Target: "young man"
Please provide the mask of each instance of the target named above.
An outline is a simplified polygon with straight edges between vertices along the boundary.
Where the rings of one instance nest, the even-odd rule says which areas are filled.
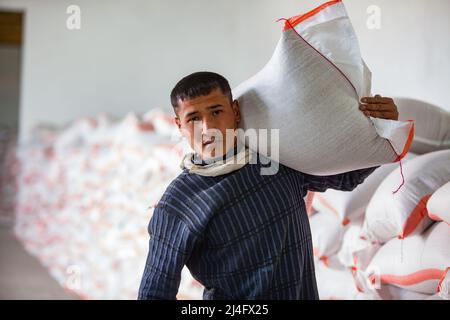
[[[248,163],[250,153],[246,147],[238,149],[233,136],[231,148],[224,145],[231,138],[228,129],[237,129],[240,121],[239,104],[232,99],[231,90],[227,80],[218,74],[207,72],[198,72],[185,77],[176,85],[171,94],[171,99],[176,115],[175,120],[183,136],[187,138],[195,153],[187,155],[182,162],[183,171],[168,187],[155,209],[149,225],[149,252],[139,291],[138,299],[176,299],[183,265],[187,266],[192,274],[205,288],[203,299],[318,299],[310,227],[303,199],[308,191],[323,192],[329,188],[350,191],[363,182],[376,168],[365,169],[332,176],[319,177],[296,171],[280,164],[277,173],[273,175],[261,175],[262,156],[258,154],[256,164]],[[398,120],[397,109],[392,99],[377,97],[364,99],[360,109],[367,115]],[[210,134],[211,130],[219,131],[226,138],[218,141]],[[229,160],[237,157],[245,160],[238,164],[223,164],[223,160]],[[201,134],[197,138],[195,134],[195,123],[200,123]],[[217,146],[222,145],[223,152],[217,152]]]

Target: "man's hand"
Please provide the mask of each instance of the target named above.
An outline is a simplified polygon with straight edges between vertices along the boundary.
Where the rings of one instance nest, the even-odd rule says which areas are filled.
[[[379,94],[374,97],[365,97],[361,99],[360,110],[367,116],[384,119],[395,120],[399,120],[399,114],[396,106],[392,98],[385,97],[381,97]]]

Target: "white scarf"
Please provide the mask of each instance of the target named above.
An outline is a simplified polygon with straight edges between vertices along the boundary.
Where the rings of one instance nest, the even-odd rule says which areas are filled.
[[[252,158],[252,153],[248,148],[244,147],[240,151],[224,160],[217,161],[210,164],[204,165],[196,165],[192,160],[195,153],[189,153],[184,156],[180,165],[181,169],[188,169],[190,174],[197,174],[203,176],[214,177],[227,174],[234,171],[238,170],[245,166]]]

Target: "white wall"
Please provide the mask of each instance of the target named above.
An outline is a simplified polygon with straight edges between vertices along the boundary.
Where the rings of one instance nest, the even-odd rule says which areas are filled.
[[[345,2],[349,13],[360,41],[363,56],[373,73],[373,92],[389,96],[404,96],[428,101],[450,111],[450,101],[447,96],[450,88],[450,1],[446,0],[351,0]],[[369,5],[378,5],[381,9],[381,30],[370,30],[365,26],[368,15],[364,13]]]
[[[68,0],[0,0],[0,8],[24,9],[26,14],[22,77],[21,116],[21,139],[25,139],[30,127],[41,121],[64,123],[77,117],[105,112],[120,116],[132,111],[143,112],[154,107],[170,108],[169,94],[174,84],[184,75],[199,70],[209,70],[223,73],[234,87],[261,68],[269,58],[278,39],[282,23],[273,22],[280,17],[288,17],[312,8],[324,1],[280,0],[169,0]],[[384,95],[401,95],[427,100],[450,110],[446,95],[450,83],[449,64],[450,49],[448,40],[450,0],[346,0],[346,5],[360,39],[363,53],[374,75],[374,91]],[[366,8],[374,3],[382,8],[382,29],[369,31],[366,26]],[[75,3],[81,7],[81,30],[71,31],[66,28],[66,7]]]

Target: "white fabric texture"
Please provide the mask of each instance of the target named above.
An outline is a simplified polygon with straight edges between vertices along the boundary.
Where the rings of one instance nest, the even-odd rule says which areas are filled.
[[[442,222],[436,223],[420,235],[416,235],[402,240],[397,238],[391,240],[378,250],[368,267],[372,270],[378,270],[379,274],[374,274],[375,277],[379,277],[380,284],[388,284],[425,294],[437,294],[439,282],[445,275],[450,264],[450,226]]]
[[[348,224],[345,229],[345,232],[342,239],[342,244],[337,255],[338,260],[343,266],[348,267],[353,267],[354,261],[353,257],[353,253],[366,248],[371,244],[366,240],[361,239],[360,234],[362,226],[363,219],[360,218],[356,221]]]
[[[418,154],[422,154],[441,150],[450,149],[450,112],[426,102],[418,100],[406,98],[394,98],[395,102],[398,108],[400,120],[415,120],[415,134],[410,151]]]
[[[359,218],[364,215],[367,206],[371,198],[384,178],[397,168],[398,168],[398,164],[386,164],[374,171],[364,182],[358,186],[351,192],[329,189],[323,193],[316,193],[313,199],[313,208],[319,211],[326,211],[336,215],[345,224]],[[417,156],[409,152],[404,159],[403,164]]]
[[[316,265],[315,270],[316,277],[319,296],[321,300],[350,300],[355,299],[358,293],[357,289],[353,283],[352,275],[349,269],[341,268],[330,268],[321,263]]]
[[[427,203],[427,211],[430,218],[437,221],[444,221],[448,224],[450,224],[450,177],[449,182],[444,185],[436,191],[433,194],[430,198]]]
[[[319,212],[310,217],[310,224],[314,254],[318,259],[325,259],[334,254],[339,250],[344,232],[345,229],[341,222],[333,215],[327,212]]]
[[[188,169],[190,174],[196,174],[204,176],[214,177],[227,174],[240,169],[241,168],[251,161],[253,154],[248,148],[241,148],[236,154],[229,157],[224,161],[216,161],[212,163],[205,165],[201,165],[195,164],[192,160],[194,153],[189,153],[184,156],[180,166],[183,170],[184,168]]]

